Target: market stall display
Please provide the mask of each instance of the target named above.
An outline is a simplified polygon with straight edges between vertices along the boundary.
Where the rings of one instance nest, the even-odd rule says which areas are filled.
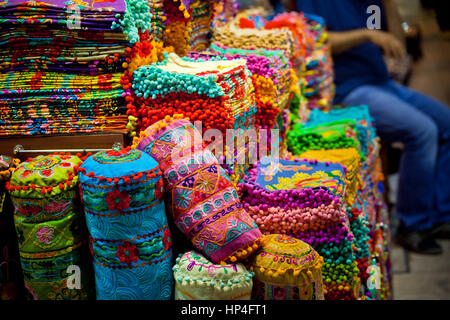
[[[389,218],[384,201],[379,142],[367,106],[334,106],[333,68],[325,21],[320,17],[304,13],[269,14],[267,10],[251,8],[238,12],[236,0],[117,0],[86,3],[9,0],[0,4],[0,57],[0,134],[11,136],[28,136],[120,132],[130,137],[124,145],[76,157],[77,151],[38,156],[19,163],[10,157],[0,157],[0,176],[13,202],[3,208],[14,220],[3,235],[8,235],[8,255],[0,251],[0,267],[13,267],[14,243],[21,262],[20,276],[6,279],[0,268],[0,290],[1,298],[132,300],[264,299],[283,300],[391,299],[391,280]],[[81,284],[73,291],[69,268],[79,264],[83,275]],[[372,287],[374,269],[380,276],[380,289]]]

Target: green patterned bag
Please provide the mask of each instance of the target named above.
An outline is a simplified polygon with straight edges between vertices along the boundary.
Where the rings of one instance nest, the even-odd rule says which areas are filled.
[[[22,268],[26,287],[33,297],[40,300],[69,300],[88,299],[91,295],[93,288],[87,245],[87,235],[83,213],[76,190],[78,179],[74,169],[82,163],[78,157],[69,155],[47,155],[34,158],[23,163],[14,171],[10,182],[7,186],[15,207],[14,221],[17,234]]]

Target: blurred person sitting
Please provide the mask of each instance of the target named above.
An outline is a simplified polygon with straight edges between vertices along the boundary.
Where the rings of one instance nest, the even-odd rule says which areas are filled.
[[[391,80],[383,58],[383,54],[397,58],[405,57],[404,36],[399,15],[394,0],[296,0],[296,10],[319,15],[326,20],[334,63],[336,91],[335,104],[352,105],[368,105],[375,124],[378,135],[386,142],[402,142],[404,146],[400,167],[396,210],[400,223],[396,236],[397,242],[408,250],[426,254],[442,254],[442,247],[436,242],[436,238],[449,238],[450,223],[450,108],[434,99],[400,85]],[[388,32],[368,28],[368,20],[372,14],[367,12],[370,5],[376,5],[380,10],[383,22]]]

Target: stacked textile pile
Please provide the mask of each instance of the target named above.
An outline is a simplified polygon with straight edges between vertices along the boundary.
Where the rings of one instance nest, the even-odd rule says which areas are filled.
[[[341,164],[346,168],[346,173],[345,177],[346,183],[346,192],[345,201],[348,203],[353,203],[360,185],[361,177],[360,173],[361,165],[361,158],[359,152],[354,148],[347,148],[341,149],[339,148],[333,149],[309,150],[302,153],[297,157],[300,159],[306,159],[322,161],[329,161]]]
[[[295,97],[294,110],[296,115],[303,119],[307,118],[308,110],[317,108],[326,109],[330,108],[334,95],[332,61],[327,40],[328,36],[323,19],[317,16],[295,12],[283,13],[276,15],[267,21],[261,16],[255,16],[250,9],[245,11],[237,15],[238,24],[242,29],[234,32],[244,33],[243,32],[249,33],[254,28],[269,30],[277,30],[281,32],[289,30],[292,36],[292,45],[289,51],[290,60],[296,73],[300,81],[298,85],[301,89],[302,96]],[[229,29],[236,30],[233,24]],[[217,36],[218,39],[224,36]]]
[[[255,129],[275,129],[280,127],[280,118],[284,115],[280,112],[285,109],[285,107],[289,100],[292,81],[290,65],[283,52],[278,50],[261,50],[263,49],[251,50],[237,49],[225,47],[218,44],[213,44],[205,51],[200,53],[194,52],[190,52],[189,56],[197,60],[226,59],[230,60],[237,59],[242,59],[246,60],[246,65],[251,73],[252,82],[255,89],[255,96],[257,112],[255,118]],[[270,150],[273,145],[285,147],[281,140],[275,141],[281,135],[273,136],[271,131],[267,131],[267,148]]]
[[[293,54],[294,39],[290,30],[286,29],[281,29],[265,30],[250,28],[239,28],[237,20],[235,20],[219,28],[215,28],[213,31],[213,42],[229,47],[243,49],[276,49],[285,51],[287,56],[290,60]]]
[[[302,70],[301,77],[305,82],[305,89],[303,92],[307,100],[307,105],[308,109],[319,109],[324,110],[329,109],[334,98],[333,70],[332,60],[328,40],[328,35],[325,28],[325,21],[320,17],[308,14],[304,14],[308,28],[306,28],[306,56],[304,66]]]
[[[293,37],[293,46],[291,60],[294,69],[298,76],[300,75],[306,55],[306,45],[307,25],[302,13],[292,12],[288,13],[282,13],[275,16],[267,22],[262,17],[256,21],[261,21],[260,26],[256,25],[254,26],[258,28],[263,28],[267,30],[278,29],[289,29]],[[240,21],[241,25],[245,19],[241,17]],[[254,16],[252,20],[257,20]]]
[[[189,43],[190,47],[190,50],[197,51],[202,51],[208,47],[211,35],[211,30],[212,18],[214,6],[212,1],[206,1],[198,0],[192,3],[192,18],[189,25],[190,33],[190,39]]]
[[[208,42],[213,9],[219,17],[230,15],[228,6],[216,9],[222,2],[211,1],[181,2],[170,0],[147,1],[143,0],[115,0],[111,2],[98,2],[69,5],[61,0],[54,2],[25,2],[21,0],[13,0],[1,3],[0,35],[3,40],[0,49],[2,60],[0,64],[0,134],[31,134],[86,133],[108,131],[133,131],[132,123],[128,125],[127,111],[133,103],[131,96],[132,73],[139,67],[164,59],[163,52],[175,52],[184,57],[192,45],[196,49],[205,47]],[[129,111],[128,116],[135,116]]]
[[[312,126],[306,126],[302,123],[298,122],[294,122],[291,127],[291,129],[287,134],[287,144],[288,148],[294,155],[298,155],[305,151],[310,150],[332,149],[345,148],[356,148],[360,151],[359,140],[357,139],[358,133],[356,129],[356,121],[352,120],[347,121],[336,121],[332,123],[323,123]]]
[[[343,108],[338,107],[327,113],[314,109],[310,114],[310,119],[304,127],[318,126],[328,126],[338,121],[356,124],[358,142],[361,148],[360,152],[354,148],[341,149],[332,147],[319,150],[310,150],[299,154],[299,158],[317,159],[321,161],[332,161],[341,163],[348,169],[347,180],[348,189],[346,201],[347,206],[346,210],[355,239],[354,243],[359,271],[359,276],[362,280],[361,294],[369,298],[389,298],[391,275],[390,270],[388,217],[385,205],[382,200],[382,177],[380,164],[378,139],[375,133],[372,121],[367,106],[355,106]],[[369,270],[374,263],[380,272],[383,283],[379,295],[368,287]]]
[[[156,28],[156,32],[151,28],[151,35],[157,42],[162,41],[165,48],[176,53],[180,56],[185,56],[189,50],[202,50],[208,46],[211,35],[211,27],[214,22],[225,21],[233,16],[236,9],[233,1],[209,0],[173,0],[158,0],[147,3],[150,9],[152,22],[152,28]],[[139,6],[146,9],[147,4]]]
[[[239,187],[242,202],[264,234],[272,234],[277,233],[289,235],[309,243],[324,259],[323,274],[325,299],[355,298],[359,289],[358,269],[353,247],[353,236],[351,232],[345,209],[346,179],[346,171],[341,165],[327,162],[322,163],[315,160],[305,161],[291,161],[274,158],[263,158],[256,167],[249,171],[249,176]]]
[[[289,108],[291,100],[295,97],[300,98],[300,88],[298,84],[298,79],[295,71],[292,66],[295,46],[294,47],[295,40],[290,30],[286,28],[266,30],[267,29],[258,29],[253,27],[249,28],[239,28],[239,18],[236,19],[220,28],[215,29],[213,33],[213,43],[219,45],[237,49],[250,50],[264,50],[264,55],[269,56],[271,49],[279,53],[274,53],[280,55],[279,51],[284,52],[281,55],[284,64],[287,60],[290,65],[290,82],[288,90],[282,89],[283,94],[280,98],[281,100],[279,108],[280,112],[277,118],[277,128],[280,129],[280,138],[285,141],[285,135],[289,128],[290,121],[289,116]],[[261,109],[261,115],[269,108],[263,105]]]
[[[377,144],[376,143],[376,135],[370,114],[367,106],[358,106],[344,107],[334,106],[330,112],[323,112],[320,110],[312,110],[307,121],[304,125],[305,128],[313,127],[321,124],[342,121],[351,123],[355,122],[360,147],[363,158],[368,158],[370,155],[372,159],[368,159],[370,165],[373,163],[378,155],[376,151]]]
[[[225,134],[225,129],[245,129],[251,127],[254,122],[253,116],[256,112],[254,90],[245,60],[233,60],[201,61],[197,62],[186,58],[182,59],[174,54],[169,54],[163,62],[145,66],[136,70],[133,76],[133,84],[134,92],[139,99],[141,108],[134,112],[140,116],[137,123],[137,127],[140,131],[168,115],[172,116],[176,113],[181,113],[193,121],[200,120],[204,130],[215,128]]]
[[[128,38],[121,31],[120,20],[124,17],[125,7],[125,0],[118,0],[111,3],[95,2],[90,6],[69,6],[61,0],[50,2],[25,2],[21,0],[13,0],[0,3],[0,36],[2,40],[0,47],[1,62],[0,67],[0,133],[9,135],[18,134],[27,135],[111,131],[125,131],[126,122],[125,107],[122,95],[123,91],[119,82],[122,74],[122,64],[125,60],[124,53]]]
[[[169,115],[182,114],[193,122],[201,122],[203,134],[209,129],[215,129],[214,136],[221,135],[222,139],[227,136],[227,129],[233,129],[233,136],[239,140],[235,150],[228,151],[229,167],[237,177],[232,179],[235,183],[243,171],[244,162],[240,153],[247,154],[249,146],[239,137],[244,137],[247,131],[255,126],[256,101],[251,76],[246,65],[246,61],[241,59],[235,60],[218,59],[213,61],[197,61],[186,58],[181,59],[176,54],[169,54],[166,60],[160,63],[144,66],[136,70],[133,75],[134,80],[133,84],[134,92],[141,107],[134,113],[138,115],[136,128],[142,130]],[[222,152],[218,152],[217,157],[222,156]]]
[[[126,61],[123,65],[126,69],[120,81],[123,87],[127,109],[128,121],[127,128],[131,137],[135,136],[140,130],[161,119],[155,113],[149,117],[145,110],[144,103],[134,90],[133,84],[134,80],[134,73],[139,67],[151,65],[156,62],[165,60],[165,54],[174,52],[183,57],[191,49],[200,50],[208,45],[211,31],[211,25],[215,26],[232,19],[236,10],[235,1],[231,0],[186,1],[164,0],[147,1],[143,0],[126,0],[128,4],[125,18],[121,21],[124,31],[130,40],[131,46],[125,51]]]

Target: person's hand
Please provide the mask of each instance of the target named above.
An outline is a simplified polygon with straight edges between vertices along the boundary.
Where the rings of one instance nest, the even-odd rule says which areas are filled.
[[[405,57],[406,53],[405,46],[393,35],[387,32],[376,30],[368,30],[368,40],[382,49],[386,55],[399,59]]]

